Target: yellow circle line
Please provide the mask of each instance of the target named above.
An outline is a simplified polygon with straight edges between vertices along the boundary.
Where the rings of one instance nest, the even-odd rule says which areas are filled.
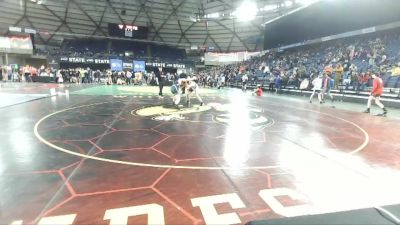
[[[204,170],[243,170],[266,169],[277,168],[281,167],[280,165],[268,166],[242,167],[212,167],[190,166],[180,166],[157,164],[152,164],[129,162],[109,159],[86,155],[68,150],[60,147],[51,143],[46,140],[39,134],[38,129],[39,125],[45,120],[50,117],[63,112],[75,109],[114,102],[117,101],[111,101],[109,102],[95,103],[87,105],[83,105],[62,110],[49,114],[42,118],[35,124],[34,129],[34,133],[37,138],[42,142],[47,145],[53,148],[66,153],[84,158],[106,162],[128,165],[144,167],[160,168],[173,169],[181,169]],[[346,122],[351,124],[360,130],[361,130],[364,135],[365,139],[363,144],[356,149],[350,152],[349,154],[354,154],[359,152],[367,146],[369,142],[369,136],[367,132],[362,128],[353,122],[347,120],[330,114],[307,109],[294,107],[290,107],[278,105],[282,107],[300,109],[300,110],[323,114]],[[121,100],[117,102],[122,102]],[[269,105],[274,105],[273,103]]]
[[[45,120],[57,114],[67,111],[84,107],[109,103],[111,102],[104,102],[102,103],[97,103],[69,108],[62,110],[49,114],[42,118],[35,124],[34,129],[34,133],[37,138],[42,142],[47,145],[62,152],[84,158],[95,160],[106,162],[135,166],[146,167],[158,168],[173,169],[181,169],[204,170],[244,170],[265,169],[269,169],[282,167],[280,165],[268,166],[241,167],[212,167],[190,166],[181,166],[153,164],[139,163],[131,162],[102,158],[94,156],[87,155],[79,153],[60,147],[49,142],[45,139],[39,134],[38,129],[39,125]],[[111,101],[114,102],[116,101]]]

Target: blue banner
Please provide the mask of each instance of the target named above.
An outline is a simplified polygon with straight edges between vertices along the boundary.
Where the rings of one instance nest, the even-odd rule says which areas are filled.
[[[134,72],[144,72],[145,70],[145,61],[133,61],[134,67]]]
[[[111,70],[114,71],[122,71],[123,69],[123,61],[118,59],[110,59]]]

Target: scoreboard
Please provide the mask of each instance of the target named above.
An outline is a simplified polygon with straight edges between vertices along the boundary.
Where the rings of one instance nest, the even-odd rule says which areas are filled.
[[[108,26],[108,31],[110,36],[126,38],[141,39],[147,39],[148,32],[148,28],[147,27],[123,24],[109,23]]]

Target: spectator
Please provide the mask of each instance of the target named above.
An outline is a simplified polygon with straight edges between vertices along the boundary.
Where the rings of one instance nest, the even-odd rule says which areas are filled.
[[[370,78],[368,74],[364,73],[361,73],[359,77],[358,78],[358,85],[357,89],[358,93],[360,91],[364,91],[365,88]]]

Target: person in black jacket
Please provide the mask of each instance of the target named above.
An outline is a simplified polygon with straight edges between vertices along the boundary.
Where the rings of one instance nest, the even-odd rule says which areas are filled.
[[[159,97],[163,97],[163,88],[165,83],[166,77],[164,73],[163,75],[162,68],[158,68],[160,69],[157,72],[156,70],[156,75],[159,87]]]

